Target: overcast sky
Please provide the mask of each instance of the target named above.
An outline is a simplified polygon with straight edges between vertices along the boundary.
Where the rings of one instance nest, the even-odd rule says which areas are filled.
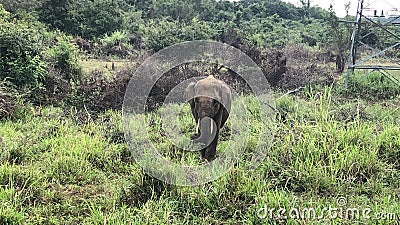
[[[336,15],[343,18],[346,14],[344,5],[349,2],[351,2],[349,13],[349,15],[356,15],[358,0],[310,0],[312,5],[317,5],[324,9],[328,9],[331,3],[333,5]],[[364,0],[364,8],[368,7],[369,8],[377,9],[380,15],[383,9],[385,15],[389,14],[393,14],[393,11],[387,12],[392,9],[397,7],[396,15],[400,14],[400,0]],[[300,0],[282,0],[291,3],[297,6],[300,6]],[[364,15],[373,15],[373,11],[364,10]]]

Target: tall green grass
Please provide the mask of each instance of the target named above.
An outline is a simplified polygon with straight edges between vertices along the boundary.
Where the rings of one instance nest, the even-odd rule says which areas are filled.
[[[375,71],[370,72],[366,71],[363,73],[359,71],[355,71],[354,73],[350,74],[348,81],[348,87],[346,90],[343,85],[338,86],[337,91],[342,94],[348,97],[359,98],[371,101],[379,101],[383,99],[389,99],[396,98],[400,93],[400,82],[398,77],[392,75],[387,73],[383,73]]]
[[[323,88],[303,93],[298,96],[285,96],[276,101],[277,111],[286,112],[284,120],[277,120],[277,126],[272,144],[262,164],[254,171],[249,170],[245,162],[239,162],[224,176],[212,182],[194,187],[183,187],[166,184],[145,174],[136,163],[123,139],[121,111],[109,111],[83,124],[75,115],[53,107],[31,109],[14,121],[4,120],[0,122],[0,223],[5,224],[227,224],[397,224],[399,220],[380,219],[370,218],[349,219],[345,218],[295,218],[259,217],[263,208],[273,209],[314,208],[318,214],[326,207],[338,207],[337,199],[344,196],[347,201],[345,207],[371,208],[372,212],[400,213],[400,122],[399,97],[375,102],[358,99],[346,99],[334,89]],[[160,111],[144,115],[150,125],[147,130],[152,142],[165,157],[176,162],[197,165],[202,163],[199,153],[180,151],[168,141],[161,125]],[[257,145],[261,122],[256,103],[251,96],[243,96],[250,123],[250,136],[243,156],[251,155]],[[170,105],[172,109],[180,110],[179,125],[188,137],[196,128],[187,105]],[[228,126],[222,131],[218,148],[219,154],[227,144],[232,131]],[[139,141],[144,132],[138,132],[136,137]]]

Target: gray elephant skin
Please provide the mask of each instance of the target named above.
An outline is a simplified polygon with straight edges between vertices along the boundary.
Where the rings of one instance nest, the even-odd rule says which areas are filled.
[[[221,80],[215,78],[211,75],[196,82],[191,82],[185,90],[185,97],[191,107],[191,111],[194,118],[197,123],[197,134],[191,136],[192,141],[195,143],[199,143],[204,145],[201,151],[201,156],[211,162],[216,157],[216,149],[220,130],[228,119],[232,100],[232,93],[230,87]]]

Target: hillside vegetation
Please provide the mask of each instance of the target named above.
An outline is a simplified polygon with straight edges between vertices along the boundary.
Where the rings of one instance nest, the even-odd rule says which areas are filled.
[[[344,73],[352,28],[350,24],[340,23],[333,11],[309,6],[305,0],[300,7],[277,0],[244,0],[240,1],[188,0],[143,1],[135,0],[17,0],[0,0],[0,224],[400,224],[400,86],[379,72],[357,71],[350,76],[348,89],[344,88]],[[162,110],[179,110],[179,125],[188,138],[196,128],[188,104],[180,103],[160,107],[169,91],[185,79],[212,74],[228,83],[240,95],[234,100],[243,102],[249,122],[250,136],[237,164],[224,176],[214,181],[195,187],[183,187],[164,183],[146,174],[133,157],[124,136],[122,120],[122,105],[126,87],[138,66],[152,54],[173,44],[192,40],[214,40],[232,45],[248,55],[260,68],[270,84],[277,116],[274,137],[263,162],[253,171],[248,170],[248,161],[257,145],[263,123],[257,101],[242,78],[228,68],[215,65],[192,63],[181,65],[170,70],[159,79],[150,92],[144,117],[149,121],[147,133],[161,155],[174,162],[190,165],[202,164],[200,153],[183,151],[170,142],[162,124]],[[217,152],[221,152],[228,144],[232,129],[228,126],[221,131]],[[390,38],[380,43],[377,36],[370,39],[369,44],[377,46],[398,41]],[[385,53],[399,61],[398,47]],[[146,139],[146,132],[139,131],[135,139]],[[235,122],[229,117],[227,124],[231,125]],[[394,78],[400,79],[400,74],[393,73]]]

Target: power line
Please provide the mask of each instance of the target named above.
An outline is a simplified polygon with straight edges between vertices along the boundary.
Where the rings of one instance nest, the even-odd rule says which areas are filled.
[[[389,52],[400,48],[400,35],[395,32],[392,28],[400,23],[400,15],[386,18],[383,14],[383,9],[381,16],[377,16],[376,8],[373,16],[368,16],[363,14],[364,10],[371,10],[370,6],[378,0],[371,1],[373,2],[368,1],[364,6],[364,0],[359,0],[358,2],[356,18],[353,24],[353,30],[351,38],[350,53],[348,61],[348,66],[346,74],[345,86],[348,87],[348,80],[350,75],[357,69],[362,69],[373,70],[369,72],[378,71],[386,76],[391,75],[386,71],[395,70],[400,70],[400,63],[393,58],[386,54]],[[394,43],[383,45],[388,38],[395,40]],[[391,77],[392,81],[400,85],[400,82],[395,78]],[[365,50],[360,54],[362,46]],[[387,0],[380,0],[383,1],[387,3]],[[379,58],[381,60],[375,60]]]

